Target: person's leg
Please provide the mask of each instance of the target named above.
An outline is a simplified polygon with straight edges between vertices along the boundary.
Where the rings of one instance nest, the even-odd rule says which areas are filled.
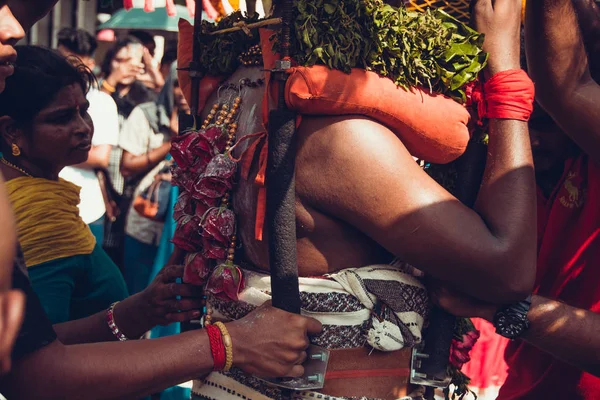
[[[126,234],[125,241],[125,251],[124,262],[125,280],[130,294],[132,295],[143,290],[148,286],[158,248],[156,246],[144,243]]]
[[[100,246],[103,246],[104,240],[104,216],[102,216],[102,217],[88,225],[89,226],[92,233],[96,239],[96,243]]]

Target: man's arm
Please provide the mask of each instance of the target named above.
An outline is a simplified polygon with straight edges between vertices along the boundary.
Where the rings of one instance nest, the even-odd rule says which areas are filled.
[[[594,0],[573,0],[572,4],[577,15],[585,48],[588,54],[588,60],[591,74],[596,82],[600,82],[600,9],[596,4]]]
[[[169,143],[165,143],[159,147],[145,154],[139,155],[132,154],[127,151],[123,151],[121,166],[121,172],[124,177],[138,176],[148,172],[165,159],[166,155],[169,153],[171,146],[170,141]]]
[[[531,324],[530,328],[525,334],[523,339],[544,351],[565,362],[573,365],[600,378],[600,341],[597,336],[600,331],[600,315],[591,311],[575,308],[564,303],[533,295],[532,306],[528,315]]]
[[[523,339],[542,350],[561,360],[596,376],[600,376],[600,341],[597,336],[600,331],[600,314],[594,312],[573,307],[561,302],[534,295],[532,299],[532,304],[527,316],[530,322],[530,329],[524,333]],[[430,291],[435,302],[452,314],[463,317],[479,317],[492,322],[498,306],[478,301],[438,285],[433,285]]]
[[[159,339],[119,342],[84,344],[65,346],[57,340],[17,360],[12,371],[0,380],[0,390],[7,398],[24,400],[89,399],[92,393],[94,399],[129,399],[140,398],[160,391],[168,387],[208,374],[214,366],[208,336],[204,329]],[[306,357],[305,351],[309,344],[308,335],[319,334],[322,325],[314,319],[288,313],[265,304],[242,319],[226,324],[233,343],[233,364],[250,374],[269,377],[284,376],[301,376],[304,371],[300,364]]]
[[[578,144],[580,148],[596,161],[600,161],[600,115],[598,105],[600,101],[600,87],[590,76],[588,59],[576,15],[571,0],[532,0],[527,2],[526,19],[526,46],[529,71],[536,84],[536,98],[565,132]],[[589,9],[586,13],[593,13],[595,10]]]
[[[535,182],[527,123],[523,121],[492,119],[489,125],[490,139],[485,173],[474,210],[468,208],[435,182],[420,168],[394,133],[379,124],[366,119],[341,118],[305,120],[300,128],[301,144],[299,157],[320,157],[327,162],[317,163],[315,170],[297,170],[298,180],[311,183],[311,190],[306,190],[308,199],[314,206],[349,223],[372,238],[394,255],[437,278],[462,289],[481,299],[503,303],[524,299],[530,292],[535,279],[536,241]],[[486,73],[489,77],[501,71],[519,68],[520,28],[520,0],[496,0],[492,8],[492,0],[478,0],[474,13],[477,28],[486,34],[485,50],[491,54]]]

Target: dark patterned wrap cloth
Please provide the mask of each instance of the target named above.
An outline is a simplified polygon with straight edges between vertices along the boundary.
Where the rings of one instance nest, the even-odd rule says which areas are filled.
[[[300,278],[300,285],[303,314],[319,320],[323,325],[323,333],[311,339],[312,344],[330,349],[346,349],[367,346],[379,351],[396,351],[406,347],[413,347],[421,341],[421,330],[427,317],[428,303],[427,291],[418,278],[418,272],[406,265],[378,265],[344,270],[319,278]],[[279,389],[267,385],[263,382],[234,368],[228,373],[212,373],[203,380],[194,381],[192,396],[194,400],[216,399],[221,400],[288,400]],[[240,301],[234,303],[210,298],[214,320],[229,321],[239,319],[270,298],[270,276],[245,269],[244,274],[246,287],[240,294]],[[293,394],[293,399],[340,399],[315,392],[299,392]],[[367,399],[357,392],[355,399]],[[406,398],[419,399],[419,393]]]

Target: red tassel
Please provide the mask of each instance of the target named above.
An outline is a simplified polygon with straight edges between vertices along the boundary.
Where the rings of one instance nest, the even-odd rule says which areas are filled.
[[[123,5],[126,10],[131,10],[129,9],[133,8],[133,0],[123,0]]]
[[[194,18],[195,14],[195,0],[186,0],[186,6],[188,10],[189,14],[191,18]]]
[[[176,16],[177,12],[176,11],[176,7],[174,3],[174,0],[166,0],[166,7],[168,16]]]
[[[154,12],[155,10],[154,4],[154,0],[145,0],[144,7],[144,11],[147,12]]]

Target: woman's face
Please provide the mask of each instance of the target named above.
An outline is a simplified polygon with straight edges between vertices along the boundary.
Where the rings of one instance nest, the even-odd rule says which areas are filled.
[[[33,164],[50,172],[59,172],[63,167],[79,164],[87,160],[93,135],[93,124],[88,112],[89,104],[80,85],[75,83],[61,89],[52,102],[38,113],[31,124],[19,139],[19,144],[23,151],[23,155]]]

